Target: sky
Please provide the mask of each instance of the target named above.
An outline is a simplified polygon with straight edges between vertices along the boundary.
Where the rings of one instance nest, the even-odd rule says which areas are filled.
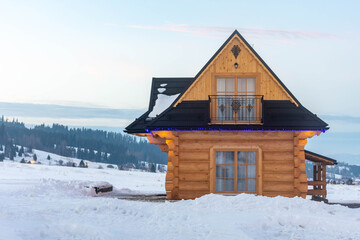
[[[305,107],[317,114],[355,116],[360,118],[360,69],[358,65],[358,57],[360,53],[360,28],[359,1],[307,1],[201,1],[33,1],[0,1],[0,82],[3,90],[0,95],[0,102],[55,104],[73,106],[136,109],[147,108],[152,77],[194,76],[211,57],[233,31],[237,28],[248,41]]]
[[[360,1],[162,1],[76,1],[58,0],[34,1],[0,0],[0,114],[18,118],[28,124],[57,123],[75,126],[87,126],[123,128],[133,120],[133,115],[147,109],[152,77],[194,77],[236,28],[240,32],[289,89],[304,106],[324,119],[332,129],[317,141],[312,139],[309,148],[328,153],[330,145],[334,153],[344,152],[360,154],[359,142],[360,122],[360,70],[358,57],[360,53]],[[127,108],[136,111],[124,113]],[[342,141],[344,146],[335,150]]]

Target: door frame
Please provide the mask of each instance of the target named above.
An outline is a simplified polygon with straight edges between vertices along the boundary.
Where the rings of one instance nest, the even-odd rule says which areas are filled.
[[[210,180],[209,178],[210,186],[210,193],[214,193],[226,195],[234,195],[242,193],[247,193],[245,192],[237,192],[237,188],[235,192],[216,192],[216,151],[255,151],[256,153],[256,195],[262,195],[263,190],[262,189],[263,184],[262,175],[262,162],[263,156],[262,149],[257,145],[240,146],[220,145],[215,145],[210,148]],[[235,169],[236,176],[235,178],[237,182],[237,169]],[[234,159],[235,162],[238,159]]]

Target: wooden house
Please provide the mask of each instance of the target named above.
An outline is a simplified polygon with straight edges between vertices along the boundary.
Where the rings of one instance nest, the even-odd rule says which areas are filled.
[[[194,78],[153,78],[148,110],[125,129],[126,133],[147,137],[150,143],[157,144],[163,152],[168,152],[168,167],[165,186],[168,199],[189,199],[212,193],[227,194],[250,193],[267,196],[299,196],[304,197],[308,194],[326,196],[326,164],[335,164],[334,160],[304,150],[307,139],[326,131],[329,126],[302,105],[241,35],[236,29],[226,41]],[[306,155],[314,161],[314,181],[308,182],[305,164]],[[308,192],[309,185],[315,186]]]

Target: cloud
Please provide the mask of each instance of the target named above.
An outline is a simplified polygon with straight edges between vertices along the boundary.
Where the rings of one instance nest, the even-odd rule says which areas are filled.
[[[337,39],[342,38],[338,35],[318,32],[310,31],[290,30],[276,29],[254,28],[236,28],[241,33],[245,35],[249,38],[271,38],[281,40],[304,39],[317,39],[321,38],[332,39]],[[184,24],[165,24],[160,26],[140,25],[131,25],[128,27],[138,29],[155,30],[159,30],[166,31],[187,33],[199,36],[206,37],[222,37],[228,35],[233,32],[235,28],[225,27],[203,26],[195,26]]]

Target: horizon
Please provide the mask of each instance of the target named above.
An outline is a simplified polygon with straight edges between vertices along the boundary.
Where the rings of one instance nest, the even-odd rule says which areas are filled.
[[[126,126],[148,109],[117,109],[67,106],[62,106],[50,104],[7,103],[0,102],[0,116],[2,115],[10,121],[14,118],[20,122],[24,122],[26,127],[32,127],[43,124],[50,126],[53,124],[59,124],[74,128],[89,128],[122,133]],[[320,135],[309,139],[307,144],[306,149],[326,155],[349,154],[360,156],[360,124],[360,117],[344,116],[320,115],[319,117],[329,124],[330,129]],[[104,118],[98,118],[99,114]],[[10,113],[17,113],[14,116]]]

